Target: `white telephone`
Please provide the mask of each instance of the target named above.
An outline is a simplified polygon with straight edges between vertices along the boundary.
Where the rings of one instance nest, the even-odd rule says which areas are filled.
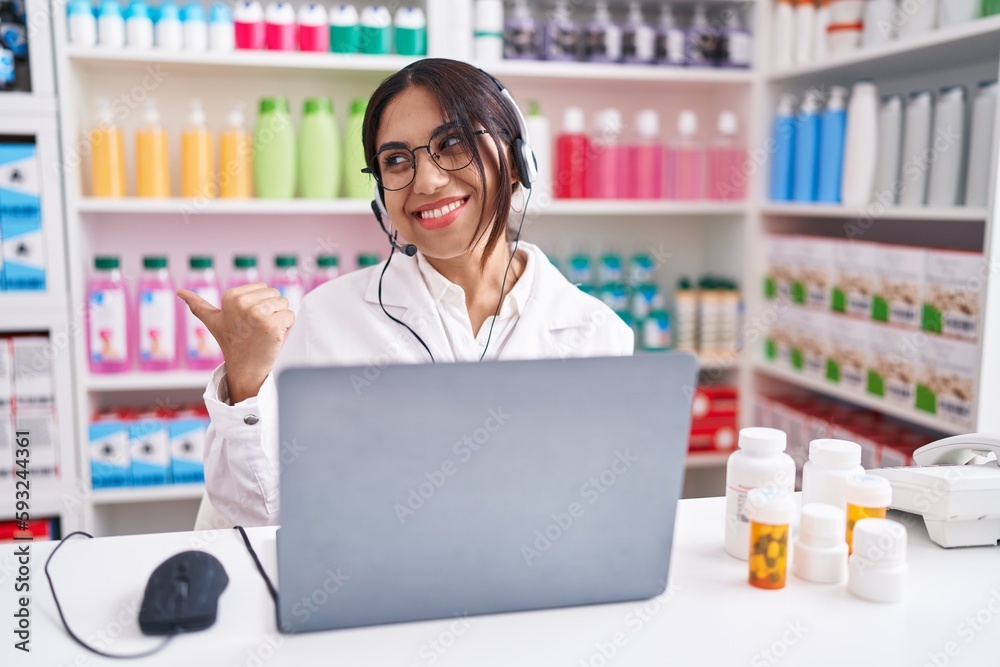
[[[919,448],[913,455],[916,466],[875,469],[866,472],[888,478],[892,487],[892,508],[924,516],[929,538],[942,547],[953,547],[986,545],[995,546],[1000,538],[1000,465],[997,460],[1000,455],[1000,434],[975,433],[944,438]]]

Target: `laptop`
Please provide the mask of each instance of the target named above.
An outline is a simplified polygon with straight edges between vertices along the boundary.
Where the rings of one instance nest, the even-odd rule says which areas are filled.
[[[281,632],[292,633],[472,615],[646,599],[659,595],[666,588],[677,500],[682,490],[697,360],[685,353],[659,353],[628,357],[406,365],[379,368],[323,367],[285,369],[277,378],[282,465],[280,473],[281,526],[277,533],[278,623]]]

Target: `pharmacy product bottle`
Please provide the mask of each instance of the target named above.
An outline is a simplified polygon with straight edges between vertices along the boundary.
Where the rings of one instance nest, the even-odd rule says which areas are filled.
[[[758,427],[740,429],[738,448],[727,461],[725,547],[727,553],[736,558],[747,560],[750,552],[749,508],[748,495],[752,489],[765,489],[779,493],[784,492],[790,494],[794,492],[796,469],[794,460],[786,453],[786,433],[777,429]]]
[[[694,111],[686,110],[681,112],[678,121],[678,135],[668,148],[667,188],[667,197],[679,200],[699,200],[705,198],[706,150],[704,144],[698,140],[698,116]]]
[[[299,193],[302,198],[323,199],[331,199],[335,197],[340,187],[340,171],[342,160],[340,153],[340,141],[331,102],[327,97],[306,99],[299,131],[298,158]]]
[[[847,89],[840,86],[832,86],[824,113],[821,118],[819,157],[818,192],[818,201],[825,203],[840,203],[841,193],[844,149],[845,145],[847,117],[846,105]]]
[[[176,369],[179,361],[177,326],[178,301],[173,282],[167,269],[167,258],[163,256],[146,256],[143,260],[143,272],[140,277],[138,288],[137,326],[138,340],[137,348],[139,368],[144,371],[160,371]]]
[[[709,24],[706,7],[703,3],[696,6],[691,25],[687,31],[685,64],[688,66],[699,67],[711,66],[715,64],[718,47],[719,36],[714,28]]]
[[[994,124],[997,102],[997,81],[980,83],[978,93],[973,104],[970,138],[970,143],[965,198],[965,205],[971,207],[987,207],[990,186],[989,179],[991,168],[991,158],[994,136]]]
[[[966,106],[965,87],[955,86],[941,90],[935,112],[933,138],[934,138],[935,158],[930,168],[927,201],[928,206],[955,206],[961,204],[960,195],[964,193],[964,184],[962,180],[962,170],[965,165],[966,121]],[[937,139],[943,137],[949,140],[939,147]]]
[[[394,22],[394,34],[393,41],[398,55],[409,56],[425,56],[427,52],[427,27],[425,14],[420,7],[402,7],[396,11]]]
[[[154,100],[148,99],[144,115],[144,123],[137,132],[136,139],[137,197],[167,198],[171,195],[169,161],[169,147],[166,133],[161,124],[159,114]]]
[[[223,198],[242,199],[251,197],[253,193],[252,184],[253,175],[252,156],[252,139],[246,130],[242,103],[237,103],[228,115],[227,128],[220,136],[220,153],[219,196]]]
[[[87,284],[87,319],[89,368],[92,373],[106,373],[125,372],[130,369],[132,357],[131,346],[134,323],[126,284],[120,270],[118,257],[99,257],[95,258],[95,272]]]
[[[910,3],[912,11],[901,11],[902,19],[899,23],[897,30],[899,39],[907,39],[931,32],[936,26],[939,0],[922,0],[922,1]],[[948,3],[959,2],[963,0],[940,0]]]
[[[710,146],[708,156],[708,199],[720,201],[740,201],[745,199],[749,176],[746,172],[747,166],[747,149],[738,139],[738,117],[733,111],[722,111],[719,116],[717,128],[717,136]]]
[[[557,0],[552,12],[550,20],[544,24],[542,39],[542,56],[544,60],[561,61],[571,61],[576,59],[578,54],[580,37],[580,29],[572,19],[567,0]]]
[[[897,21],[893,19],[898,10],[896,0],[867,0],[865,8],[864,25],[862,36],[862,47],[867,48],[881,46],[889,43],[896,38],[895,34]]]
[[[835,439],[814,439],[809,444],[809,459],[804,465],[802,473],[802,504],[822,503],[834,506],[846,513],[847,502],[847,480],[855,476],[865,474],[861,462],[861,446],[853,442]]]
[[[831,0],[819,0],[814,23],[813,42],[813,61],[822,63],[828,58],[827,35],[827,30],[831,22],[831,13],[830,6]]]
[[[130,48],[140,50],[151,50],[154,45],[154,26],[149,6],[141,0],[132,0],[127,9],[125,15],[126,45]]]
[[[640,2],[636,0],[630,0],[627,18],[622,30],[622,42],[623,62],[628,63],[636,63],[641,64],[652,63],[655,59],[655,29],[645,21]]]
[[[532,187],[536,194],[543,194],[547,197],[553,196],[552,181],[552,138],[549,120],[541,114],[540,107],[537,101],[531,100],[528,106],[529,112],[525,119],[526,128],[532,149],[536,158],[537,170],[537,178]]]
[[[208,50],[209,36],[208,25],[204,9],[199,2],[191,2],[183,8],[182,15],[184,38],[184,51],[201,53]]]
[[[360,47],[360,33],[359,16],[355,6],[348,4],[340,4],[333,7],[329,12],[330,50],[336,53],[356,53]]]
[[[319,255],[316,259],[316,270],[313,274],[310,289],[311,290],[328,281],[332,280],[340,275],[339,264],[339,256],[327,254],[325,255]]]
[[[612,21],[607,0],[596,0],[593,17],[584,30],[584,51],[585,59],[592,62],[618,62],[622,56],[622,30],[620,26]]]
[[[889,480],[879,476],[865,474],[850,477],[846,483],[846,510],[847,518],[845,538],[848,546],[849,552],[853,553],[853,535],[856,523],[867,518],[885,518],[888,509],[892,501],[892,489]]]
[[[514,4],[512,13],[506,22],[504,44],[504,59],[520,59],[535,60],[540,59],[541,45],[541,37],[539,27],[533,16],[526,0],[517,0]]]
[[[121,129],[117,125],[108,99],[104,98],[98,100],[98,124],[90,130],[92,194],[95,197],[121,198],[126,196],[126,187],[124,141]]]
[[[159,8],[159,17],[155,25],[155,47],[164,51],[177,52],[183,50],[184,43],[183,24],[181,20],[180,8],[176,3],[168,1],[161,4]]]
[[[774,71],[779,71],[792,67],[795,61],[796,47],[795,20],[795,11],[792,0],[777,0],[774,10],[772,40],[772,63]]]
[[[209,27],[209,47],[211,51],[221,53],[234,51],[235,46],[235,38],[234,23],[231,9],[227,4],[217,1],[212,3],[210,10]]]
[[[814,54],[814,46],[811,40],[815,34],[816,8],[813,0],[799,1],[794,8],[795,20],[795,32],[796,38],[794,60],[796,64],[801,65],[807,64],[812,61]]]
[[[921,206],[925,204],[929,171],[926,167],[926,155],[931,143],[932,120],[934,109],[933,94],[929,91],[921,91],[910,94],[905,116],[903,149],[901,159],[902,164],[899,203],[904,206]]]
[[[392,17],[388,9],[383,6],[373,6],[362,9],[359,22],[360,28],[360,49],[361,53],[376,55],[385,55],[391,53],[393,48],[392,41]]]
[[[622,284],[626,282],[625,265],[622,256],[618,253],[614,251],[609,251],[602,254],[599,260],[597,271],[597,282],[603,285],[612,284]]]
[[[626,196],[632,199],[663,199],[664,176],[663,172],[665,152],[660,138],[660,123],[658,113],[652,109],[643,109],[636,116],[637,133],[634,142],[627,148],[625,165],[628,172]]]
[[[367,106],[367,99],[360,98],[352,101],[345,129],[343,146],[344,166],[343,170],[344,196],[353,199],[371,199],[373,191],[373,180],[368,174],[362,173],[362,169],[366,167],[362,139],[363,120]]]
[[[845,520],[845,510],[830,505],[814,503],[807,504],[803,501],[800,520],[799,533],[794,545],[795,556],[792,563],[793,574],[804,580],[824,584],[840,584],[847,578],[848,554],[847,546],[842,537]]]
[[[736,7],[732,7],[725,11],[725,24],[720,46],[720,66],[745,69],[750,67],[753,53],[753,37],[742,21],[740,10]]]
[[[690,279],[681,276],[674,294],[675,312],[674,333],[677,350],[696,352],[698,347],[697,325],[698,317],[698,295],[697,290],[693,289]]]
[[[305,290],[297,268],[297,259],[295,255],[277,255],[275,259],[275,272],[269,285],[278,290],[289,302],[288,309],[297,313],[300,307]]]
[[[796,141],[795,130],[796,126],[795,115],[796,97],[790,94],[786,94],[781,97],[774,123],[772,137],[774,144],[774,150],[771,162],[770,187],[770,200],[777,202],[784,202],[793,200],[794,166],[795,147]]]
[[[89,0],[71,0],[67,6],[68,28],[68,40],[71,45],[83,47],[94,47],[97,43],[97,22],[93,12],[92,6]]]
[[[722,302],[720,284],[714,277],[706,276],[699,281],[698,302],[698,316],[699,352],[704,355],[711,356],[719,351],[721,338],[721,324]]]
[[[877,162],[873,201],[879,201],[884,205],[891,205],[895,203],[898,192],[900,173],[900,158],[902,149],[903,127],[903,99],[901,95],[892,95],[883,99],[879,112]]]
[[[504,27],[504,7],[503,0],[476,0],[474,10],[474,53],[476,61],[486,63],[499,61],[503,59],[504,45],[503,31]]]
[[[121,7],[117,0],[102,0],[97,18],[98,46],[111,49],[122,49],[126,43],[126,33],[124,20]]]
[[[818,198],[820,131],[821,122],[820,113],[822,102],[819,92],[811,88],[807,93],[796,121],[795,168],[794,174],[793,199],[800,202],[815,202]]]
[[[330,35],[328,13],[323,5],[312,3],[300,7],[297,18],[298,26],[298,41],[300,50],[306,52],[328,52]]]
[[[186,366],[191,369],[210,370],[218,366],[223,360],[221,349],[213,336],[204,324],[187,308],[182,308],[184,327],[184,345]],[[203,256],[192,256],[189,260],[190,272],[183,286],[217,308],[221,306],[221,297],[220,288],[213,269],[213,261],[211,257]]]
[[[264,16],[266,49],[276,51],[296,51],[296,38],[295,11],[290,3],[279,0],[267,5]]]
[[[655,52],[656,51],[656,64],[675,66],[683,66],[685,62],[686,31],[677,24],[671,5],[664,3],[661,7],[660,23],[657,28]]]
[[[257,268],[257,258],[253,255],[238,255],[234,257],[233,270],[228,285],[229,289],[256,282],[261,280],[259,272]]]
[[[234,33],[235,45],[237,49],[259,50],[264,48],[266,43],[266,34],[264,20],[264,9],[258,0],[245,0],[236,4],[233,11]]]
[[[862,80],[854,84],[848,108],[841,195],[843,205],[850,207],[858,207],[871,202],[874,186],[878,140],[877,134],[879,98],[876,85],[870,81]]]
[[[621,112],[617,109],[611,108],[599,112],[596,117],[595,132],[591,142],[593,160],[589,170],[589,186],[587,190],[587,198],[612,199],[620,197],[619,181],[624,182],[624,162],[622,158],[623,153],[621,143],[622,123]]]
[[[590,151],[590,141],[585,132],[585,119],[583,110],[577,107],[566,108],[564,116],[563,131],[556,139],[556,197],[562,199],[577,199],[586,197],[589,179]]]
[[[749,563],[748,582],[751,586],[767,590],[778,590],[785,586],[791,552],[791,530],[795,512],[795,504],[790,492],[773,488],[756,488],[749,491],[746,504],[749,521]]]
[[[908,582],[908,566],[906,560],[907,530],[902,524],[883,518],[868,518],[858,522],[855,540],[856,552],[849,558],[848,577],[848,590],[854,595],[866,600],[887,603],[900,602],[905,598]]]
[[[254,157],[253,161],[254,181],[254,190],[258,198],[282,199],[294,197],[296,186],[296,139],[287,99],[283,97],[262,98],[256,129],[254,135]]]
[[[182,197],[199,199],[216,197],[214,153],[213,146],[214,138],[207,128],[205,114],[200,100],[192,100],[188,126],[182,134],[181,157]]]
[[[982,8],[982,0],[939,0],[938,11],[938,28],[944,28],[965,23],[980,17]]]

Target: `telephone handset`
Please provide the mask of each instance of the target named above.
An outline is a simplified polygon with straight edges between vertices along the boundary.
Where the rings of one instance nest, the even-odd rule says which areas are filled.
[[[944,547],[987,545],[995,546],[1000,538],[1000,434],[975,433],[944,438],[919,448],[912,454],[916,466],[875,469],[868,472],[888,479],[892,486],[892,508],[923,515],[930,539]]]

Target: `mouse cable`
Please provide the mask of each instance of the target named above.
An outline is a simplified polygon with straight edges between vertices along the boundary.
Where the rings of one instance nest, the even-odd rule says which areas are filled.
[[[258,571],[264,580],[267,586],[269,593],[277,606],[278,596],[277,591],[270,579],[267,575],[248,537],[243,527],[237,524],[234,529],[239,531],[246,547],[254,561]]]
[[[133,659],[146,657],[161,651],[177,634],[169,634],[162,643],[152,649],[142,652],[131,654],[112,654],[104,652],[89,645],[79,638],[69,627],[57,597],[51,575],[49,571],[49,565],[55,554],[67,540],[75,535],[82,535],[93,540],[92,535],[83,531],[74,531],[65,536],[53,550],[47,559],[44,567],[44,571],[60,618],[69,636],[78,644],[84,648],[100,656],[115,659]]]

